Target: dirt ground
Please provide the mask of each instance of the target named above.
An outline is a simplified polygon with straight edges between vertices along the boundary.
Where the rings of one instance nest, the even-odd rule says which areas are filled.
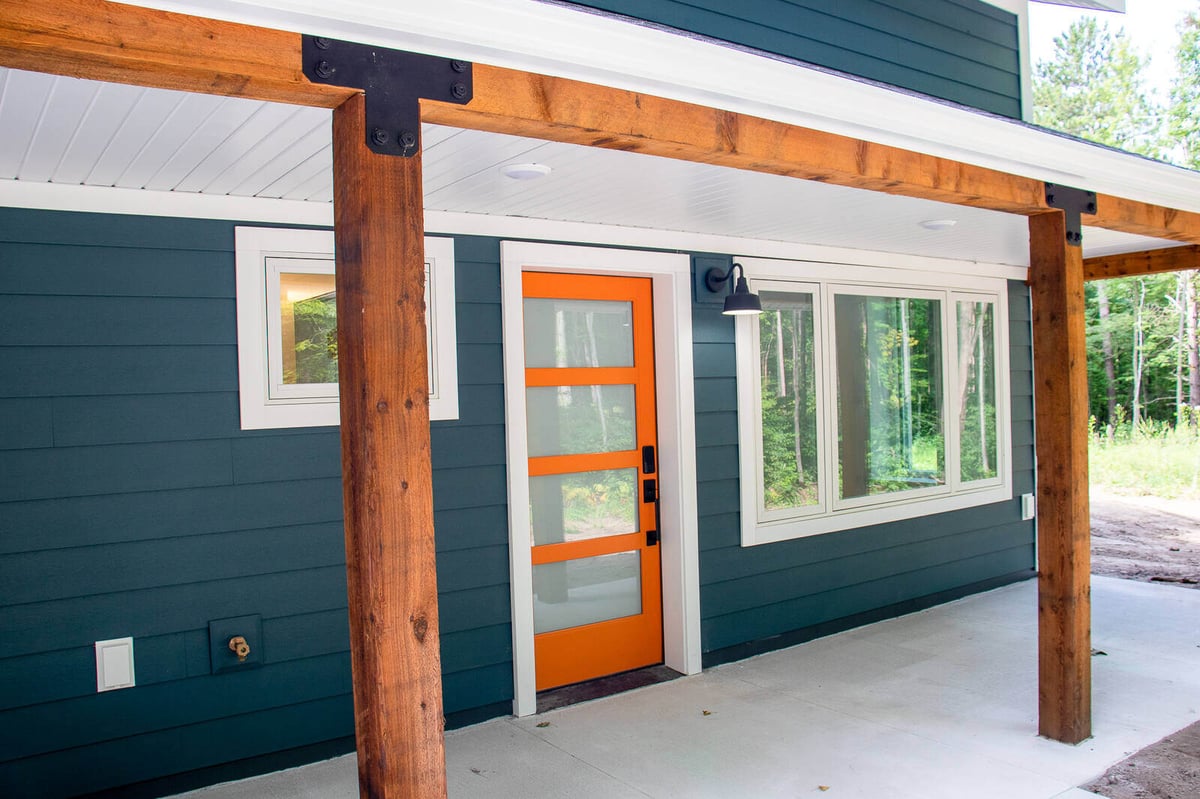
[[[1200,502],[1146,497],[1104,496],[1094,494],[1090,497],[1092,525],[1092,571],[1096,574],[1167,584],[1193,589],[1200,588]],[[1169,736],[1126,759],[1083,788],[1110,799],[1197,799],[1200,795],[1200,722]]]
[[[1118,496],[1104,496],[1093,493],[1090,498],[1092,526],[1092,573],[1142,581],[1167,583],[1193,588],[1200,588],[1200,500],[1168,500],[1150,497]]]

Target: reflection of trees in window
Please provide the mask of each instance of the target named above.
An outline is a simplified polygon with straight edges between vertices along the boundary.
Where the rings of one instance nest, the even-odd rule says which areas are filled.
[[[295,346],[295,373],[283,375],[285,383],[334,383],[338,380],[337,365],[336,298],[335,291],[297,301],[293,306],[293,323]]]
[[[841,497],[849,498],[943,484],[945,480],[941,396],[941,302],[927,299],[836,295],[834,311],[836,331]]]
[[[764,293],[763,302],[766,312],[759,317],[763,455],[764,507],[768,510],[815,505],[819,501],[817,467],[817,426],[814,367],[813,306],[811,295]]]
[[[994,307],[991,303],[958,301],[957,306],[958,338],[958,377],[957,396],[959,401],[960,461],[960,477],[964,482],[997,477],[997,449],[994,348]]]

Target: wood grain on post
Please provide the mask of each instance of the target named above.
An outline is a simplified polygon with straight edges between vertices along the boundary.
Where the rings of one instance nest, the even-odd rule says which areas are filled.
[[[1081,247],[1067,245],[1064,213],[1057,211],[1030,217],[1030,282],[1032,298],[1037,469],[1037,528],[1039,576],[1039,733],[1045,737],[1074,744],[1091,736],[1090,539],[1088,492],[1088,397],[1084,309],[1084,286]]]
[[[363,96],[356,95],[335,110],[333,119],[337,313],[345,531],[356,732],[361,796],[373,799],[436,799],[446,795],[430,444],[424,291],[423,210],[421,159],[375,155],[366,146]]]

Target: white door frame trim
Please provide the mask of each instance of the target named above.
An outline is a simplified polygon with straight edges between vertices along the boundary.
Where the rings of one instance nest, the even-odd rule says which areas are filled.
[[[701,671],[695,424],[691,311],[690,256],[681,254],[506,241],[501,243],[501,278],[503,323],[514,688],[513,713],[520,717],[536,713],[536,700],[526,407],[525,398],[521,272],[546,271],[649,277],[653,280],[653,297],[662,529],[661,548],[664,640],[664,664],[687,675]]]

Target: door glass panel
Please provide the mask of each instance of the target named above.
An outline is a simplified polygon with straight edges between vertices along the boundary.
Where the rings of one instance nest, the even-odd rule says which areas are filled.
[[[631,551],[533,566],[535,633],[542,633],[640,614],[641,607],[640,551]]]
[[[634,387],[630,385],[579,385],[567,386],[533,387],[527,389],[527,410],[529,457],[536,457],[569,454],[627,451],[635,449]]]
[[[524,303],[524,323],[526,368],[628,367],[633,365],[632,303],[627,301],[602,301],[536,298],[525,298]]]
[[[583,540],[599,537],[637,532],[639,527],[637,513],[637,469],[630,468],[530,477],[530,498],[532,529],[533,546]]]

